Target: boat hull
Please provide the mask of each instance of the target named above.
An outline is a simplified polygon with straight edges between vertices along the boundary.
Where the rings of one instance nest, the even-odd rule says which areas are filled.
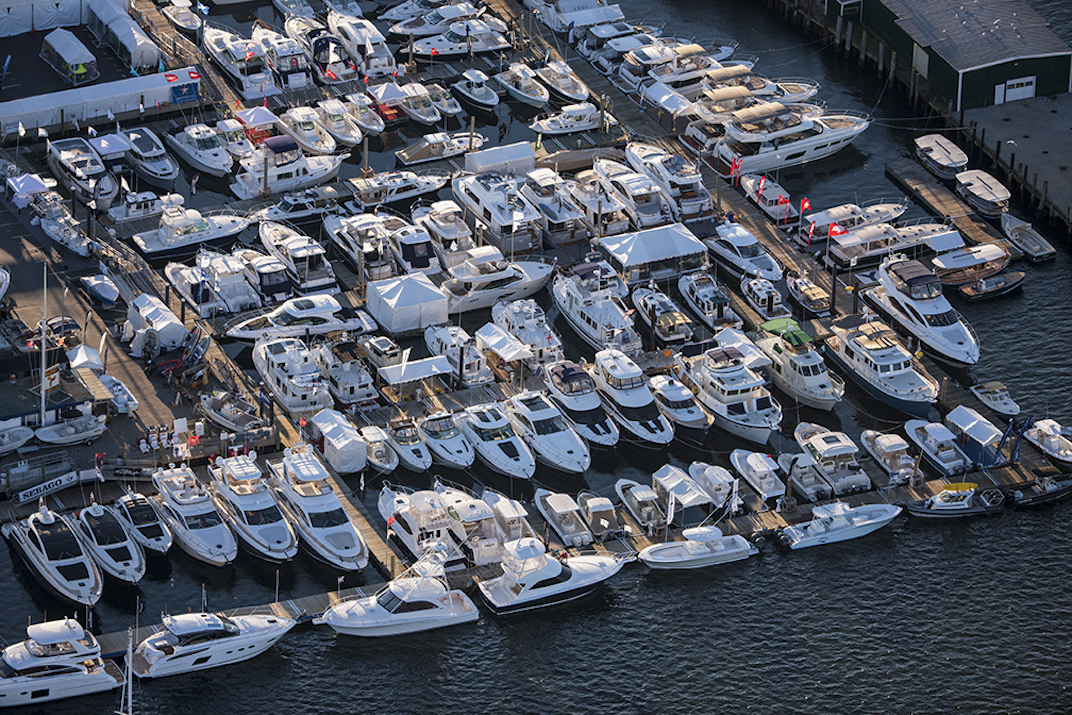
[[[899,508],[888,518],[879,520],[841,531],[816,537],[810,537],[806,536],[788,545],[793,550],[799,550],[816,546],[843,542],[863,537],[886,526],[901,512]]]
[[[835,350],[827,349],[824,355],[847,377],[855,384],[880,402],[905,414],[922,419],[927,419],[931,410],[932,401],[910,400],[894,396],[884,392],[875,385],[864,379],[854,370],[849,367]]]
[[[487,597],[483,590],[481,590],[482,599],[490,611],[497,616],[503,616],[523,613],[529,611],[561,605],[583,599],[596,593],[603,585],[603,581],[583,585],[569,591],[553,594],[540,598],[527,600],[523,602],[504,605],[496,604]]]
[[[442,617],[431,621],[427,620],[388,624],[348,626],[341,622],[323,619],[319,621],[330,627],[339,634],[357,637],[366,637],[370,638],[395,636],[440,629],[472,622],[479,619],[479,613],[475,607],[461,616]]]

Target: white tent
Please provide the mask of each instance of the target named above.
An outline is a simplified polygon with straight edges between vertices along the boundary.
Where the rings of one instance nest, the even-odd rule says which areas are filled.
[[[87,25],[98,41],[109,45],[125,63],[135,68],[150,68],[155,72],[163,54],[156,45],[133,20],[121,3],[116,0],[86,0],[87,14]]]
[[[236,116],[241,122],[250,127],[273,126],[278,122],[278,117],[270,110],[262,105],[249,108],[236,112]]]
[[[155,332],[156,345],[165,350],[180,347],[188,336],[188,332],[183,324],[161,300],[147,294],[141,294],[132,301],[128,309],[128,323],[135,339],[142,334],[147,336],[150,331]],[[138,347],[132,341],[132,349]]]
[[[66,353],[71,369],[87,368],[98,374],[104,373],[104,366],[98,351],[84,344],[82,344]]]
[[[50,189],[38,174],[25,174],[23,176],[7,178],[7,186],[13,194],[13,201],[17,207],[22,208],[28,205],[36,194],[46,192]]]
[[[465,157],[465,169],[475,173],[496,172],[513,174],[519,176],[535,169],[535,153],[531,144],[526,141],[516,143],[467,153]]]
[[[595,241],[608,255],[609,261],[626,283],[631,284],[652,279],[663,280],[700,267],[706,255],[707,247],[686,227],[681,222],[631,233],[602,237]]]
[[[495,323],[486,323],[474,335],[478,349],[482,352],[490,349],[504,361],[509,362],[530,359],[534,357],[529,347]]]
[[[110,134],[90,138],[89,142],[95,151],[106,161],[116,158],[120,158],[131,149],[131,144],[123,134]]]
[[[43,31],[58,27],[80,25],[83,21],[83,0],[6,0],[0,7],[0,37],[6,37],[34,31]]]
[[[446,323],[448,319],[448,300],[425,274],[416,273],[369,283],[367,293],[367,310],[386,332],[394,335],[421,331],[430,326]]]
[[[324,409],[309,420],[312,440],[332,468],[341,475],[360,471],[365,468],[367,459],[367,445],[351,422],[341,413],[333,409]]]
[[[416,382],[438,376],[452,374],[453,370],[446,356],[433,356],[433,357],[386,366],[379,369],[378,374],[388,385],[396,386]]]
[[[390,106],[396,105],[405,100],[407,95],[397,83],[393,82],[388,82],[370,87],[368,91],[377,101],[385,105]]]

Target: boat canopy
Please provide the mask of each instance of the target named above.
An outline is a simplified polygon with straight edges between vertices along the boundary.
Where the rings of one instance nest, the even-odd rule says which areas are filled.
[[[979,245],[950,251],[939,255],[932,259],[933,265],[942,270],[954,270],[982,265],[994,261],[1004,261],[1009,253],[1000,245],[993,243]]]
[[[980,199],[989,203],[996,203],[1007,202],[1011,197],[1011,192],[997,179],[987,172],[980,170],[970,170],[956,174],[956,182]]]
[[[579,506],[569,495],[562,493],[553,493],[545,498],[544,502],[548,510],[555,515],[562,515],[575,512],[579,510]]]
[[[476,84],[486,83],[488,80],[488,76],[480,70],[474,69],[466,69],[461,76],[467,81]]]
[[[272,136],[264,140],[263,145],[275,154],[279,155],[299,151],[298,145],[292,137],[288,136]]]
[[[888,267],[889,272],[899,290],[902,290],[914,299],[929,299],[938,297],[942,292],[941,282],[936,275],[917,260],[892,262]]]
[[[52,621],[28,625],[26,633],[29,639],[41,645],[54,645],[75,642],[85,638],[85,633],[81,625],[75,620],[68,618],[62,620]]]
[[[903,438],[895,434],[889,433],[878,435],[875,439],[875,445],[881,450],[885,452],[907,449],[908,445]]]
[[[752,93],[748,88],[741,86],[727,86],[704,90],[703,95],[711,102],[717,104],[733,100],[744,99],[752,97]],[[726,68],[727,69],[737,69],[740,67]]]
[[[748,76],[752,74],[752,70],[747,65],[739,64],[712,69],[707,71],[705,75],[706,79],[712,83],[724,82],[735,78]]]
[[[101,136],[93,137],[89,139],[89,143],[103,159],[108,159],[114,156],[119,157],[132,149],[130,141],[123,135],[118,133]]]
[[[441,375],[448,375],[454,372],[446,356],[434,356],[432,357],[383,367],[379,369],[378,374],[387,384],[391,386],[420,381]]]
[[[643,88],[642,93],[647,100],[675,117],[690,110],[694,104],[672,88],[661,82],[657,81],[652,84]]]
[[[262,106],[255,106],[250,108],[241,110],[236,113],[236,117],[244,124],[249,127],[274,126],[279,118],[270,110],[266,107]]]
[[[820,458],[827,458],[842,455],[853,455],[859,450],[849,437],[841,432],[823,432],[810,438],[808,444]]]
[[[768,321],[760,325],[761,329],[769,333],[779,335],[785,342],[794,347],[800,347],[812,342],[812,338],[800,328],[800,327],[792,318],[782,318],[774,320]]]
[[[787,108],[782,104],[778,102],[768,102],[749,107],[732,113],[733,120],[744,124],[757,122],[766,119],[778,116],[787,112]]]
[[[50,189],[43,179],[38,174],[24,174],[20,176],[7,178],[7,185],[13,194],[13,200],[17,207],[23,208],[31,202],[34,195],[41,193],[48,192]]]
[[[681,508],[706,505],[710,504],[711,500],[709,496],[700,489],[684,470],[671,465],[665,465],[653,474],[653,479],[660,484],[668,493],[673,495],[677,505]]]
[[[97,79],[100,75],[94,55],[83,45],[73,33],[64,29],[57,29],[45,37],[39,56],[50,64],[65,80],[77,86]]]
[[[723,534],[719,528],[714,526],[699,526],[686,529],[682,531],[682,536],[687,540],[699,543],[707,543],[721,541]]]
[[[996,426],[973,409],[964,405],[960,405],[946,415],[946,423],[964,434],[973,441],[985,446],[994,445],[1000,442],[1002,438],[1002,432]]]
[[[955,439],[954,435],[946,426],[939,423],[928,423],[924,428],[928,436],[936,442],[940,442],[951,441]]]
[[[512,362],[522,360],[531,359],[535,357],[529,347],[495,323],[487,323],[474,333],[478,348],[482,351],[490,350],[500,357],[504,362]]]
[[[608,253],[612,263],[620,266],[622,270],[630,268],[705,256],[707,251],[706,246],[681,222],[640,231],[610,236],[605,236],[598,239],[599,246]]]
[[[386,105],[396,104],[406,99],[407,95],[405,91],[395,82],[387,82],[385,83],[373,86],[369,89],[369,93],[379,102]]]

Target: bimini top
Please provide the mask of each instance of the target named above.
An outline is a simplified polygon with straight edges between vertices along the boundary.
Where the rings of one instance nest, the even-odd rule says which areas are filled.
[[[681,508],[709,504],[711,500],[709,496],[700,489],[684,470],[671,465],[665,465],[653,474],[653,479],[663,486],[667,492],[673,495],[677,503]]]
[[[941,294],[940,280],[934,273],[917,260],[902,260],[888,264],[888,271],[899,287],[904,286],[911,297],[918,299],[934,298],[932,286],[939,285],[938,294]]]
[[[291,152],[299,151],[298,144],[291,136],[272,136],[264,140],[263,145],[276,154],[283,154]]]
[[[821,458],[843,455],[854,455],[858,450],[857,446],[842,432],[823,432],[808,440],[809,447]]]
[[[555,380],[567,384],[591,380],[586,371],[576,363],[567,361],[552,365],[548,370]]]
[[[461,76],[466,80],[472,83],[477,84],[486,83],[488,79],[487,75],[479,70],[473,69],[469,69],[464,71]]]
[[[579,506],[569,495],[562,493],[554,493],[547,497],[544,502],[549,511],[558,515],[574,512],[579,510]]]
[[[1001,431],[997,429],[993,423],[985,419],[976,411],[961,404],[946,416],[946,422],[958,429],[972,440],[982,445],[990,445],[1000,442],[1003,436]]]
[[[796,322],[790,318],[781,318],[763,323],[759,327],[765,331],[779,336],[792,347],[800,347],[812,342],[812,338],[804,332]]]
[[[163,622],[168,631],[177,636],[193,635],[197,633],[222,631],[227,629],[225,624],[216,614],[204,613],[184,614],[174,616],[164,616]]]
[[[533,537],[525,537],[520,539],[509,541],[504,544],[503,548],[505,552],[518,561],[525,561],[538,558],[545,554],[546,550],[542,542]]]
[[[40,645],[56,645],[64,643],[75,642],[84,638],[85,634],[84,630],[78,622],[69,618],[61,620],[32,624],[27,627],[27,637]]]
[[[719,542],[723,537],[723,533],[718,527],[712,526],[700,526],[682,530],[682,536],[688,540],[699,543]]]

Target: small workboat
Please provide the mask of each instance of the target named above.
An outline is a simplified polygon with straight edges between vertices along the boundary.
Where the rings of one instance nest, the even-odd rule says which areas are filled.
[[[788,526],[781,531],[781,540],[789,548],[795,550],[859,538],[887,525],[902,512],[902,508],[894,505],[878,503],[861,505],[853,507],[843,502],[838,501],[825,505],[816,505],[812,510],[812,519],[806,523]]]
[[[106,423],[107,419],[105,415],[84,415],[79,417],[36,429],[35,435],[39,441],[57,445],[91,444],[106,431],[107,427]]]
[[[506,70],[495,75],[493,79],[505,89],[513,99],[538,108],[546,106],[550,99],[549,90],[537,80],[536,73],[527,65],[521,62],[514,62]]]
[[[807,276],[792,274],[786,277],[786,284],[789,301],[797,305],[803,312],[805,319],[830,317],[831,313],[831,301],[830,294],[825,290],[817,285]]]
[[[642,550],[638,556],[639,560],[653,569],[661,570],[684,569],[692,569],[740,561],[760,552],[740,534],[724,536],[721,530],[714,526],[699,526],[683,530],[684,541],[671,541],[653,544]]]
[[[458,132],[451,134],[439,132],[424,135],[418,142],[401,150],[394,152],[397,159],[401,164],[408,166],[428,162],[447,159],[480,149],[486,140],[482,135],[474,132]]]
[[[916,156],[927,169],[936,176],[947,181],[951,181],[967,166],[968,156],[951,140],[939,134],[931,134],[915,138]]]
[[[1020,414],[1020,407],[1012,398],[1007,387],[999,381],[994,380],[978,384],[969,388],[970,392],[988,407],[1000,416],[1010,419]]]
[[[728,295],[724,286],[715,279],[713,275],[704,271],[686,273],[678,280],[678,289],[690,309],[710,328],[716,332],[728,327],[738,329],[743,328],[743,322],[739,315],[730,307]]]
[[[577,501],[585,523],[597,541],[602,542],[606,540],[622,536],[624,532],[624,525],[619,517],[611,500],[587,490],[583,490],[578,494]]]
[[[989,218],[997,218],[1003,213],[1008,211],[1011,192],[992,175],[982,170],[970,170],[958,173],[955,177],[956,185],[956,193],[968,203],[980,215]]]
[[[594,105],[588,102],[565,105],[559,112],[535,119],[529,125],[531,130],[540,134],[553,135],[562,135],[595,130],[604,130],[617,125],[617,121],[612,115],[603,113]]]
[[[1001,214],[1002,231],[1015,246],[1032,262],[1039,262],[1056,258],[1056,252],[1053,246],[1033,228],[1032,224],[1016,217],[1007,211]]]
[[[366,443],[367,451],[367,464],[377,474],[385,476],[393,472],[399,466],[399,455],[391,448],[389,435],[383,428],[373,425],[369,425],[359,429],[358,432],[362,440]]]
[[[84,276],[80,280],[84,290],[90,298],[104,308],[110,309],[115,307],[120,298],[120,291],[111,278],[103,274]]]
[[[112,375],[105,374],[99,376],[100,381],[108,390],[112,392],[113,397],[110,401],[111,408],[114,413],[132,415],[136,412],[139,406],[139,402],[134,396],[131,390],[121,381]]]
[[[967,301],[972,302],[1009,295],[1021,289],[1026,276],[1023,271],[1008,271],[1003,273],[982,278],[963,285],[958,288],[960,295]]]
[[[1044,505],[1062,500],[1072,495],[1072,478],[1060,475],[1058,470],[1053,467],[1043,467],[1035,470],[1036,479],[1005,490],[1005,501],[1015,508],[1026,508]]]
[[[799,211],[785,189],[769,176],[752,174],[745,174],[739,178],[740,185],[746,197],[755,204],[771,219],[777,223],[789,224],[799,222]]]
[[[909,452],[909,445],[907,441],[895,433],[884,433],[873,430],[865,430],[861,433],[860,440],[867,452],[890,477],[890,486],[898,486],[906,484],[914,484],[922,480],[922,472],[917,468],[916,461]]]
[[[658,498],[654,490],[635,481],[627,479],[620,479],[615,484],[615,491],[622,503],[641,527],[651,532],[660,528],[665,524],[665,518],[658,502]]]
[[[964,247],[940,253],[932,259],[934,270],[943,286],[958,286],[996,275],[1005,269],[1011,260],[1011,256],[1005,248],[995,243],[988,243],[976,246]]]
[[[499,95],[487,85],[489,78],[481,71],[477,69],[467,69],[462,73],[459,81],[451,85],[451,89],[455,92],[464,100],[476,108],[488,111],[494,111],[500,100]]]
[[[910,515],[923,518],[941,519],[983,515],[996,515],[1002,511],[1004,499],[1002,492],[998,489],[980,490],[977,483],[952,483],[945,485],[941,492],[927,499],[910,502],[905,508]]]
[[[21,447],[34,437],[34,429],[24,426],[15,426],[0,431],[0,456],[8,454],[16,450]]]
[[[1035,420],[1023,433],[1023,438],[1038,449],[1051,461],[1067,469],[1072,466],[1072,441],[1064,435],[1062,425],[1052,419]]]

